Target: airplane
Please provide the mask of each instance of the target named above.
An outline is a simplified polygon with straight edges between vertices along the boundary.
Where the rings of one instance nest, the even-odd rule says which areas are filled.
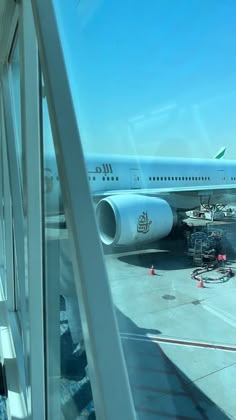
[[[236,197],[236,163],[232,160],[187,158],[149,157],[114,155],[105,155],[86,155],[85,159],[88,175],[88,180],[95,205],[98,227],[101,240],[103,244],[111,246],[127,246],[152,242],[166,237],[178,222],[180,212],[192,210],[202,205],[214,211],[214,206],[235,203]],[[47,209],[48,213],[53,213],[58,208],[63,211],[58,174],[55,160],[52,156],[46,160],[45,175],[45,185]]]

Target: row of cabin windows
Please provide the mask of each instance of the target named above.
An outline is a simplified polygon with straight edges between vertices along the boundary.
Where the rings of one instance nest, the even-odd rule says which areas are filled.
[[[114,176],[110,177],[109,176],[105,177],[103,175],[102,180],[103,181],[110,181],[108,180],[113,181],[118,181],[119,179],[119,177],[112,177]],[[90,182],[91,180],[94,181],[96,180],[96,178],[94,175],[93,177],[89,176],[88,178]]]
[[[155,181],[167,181],[165,180],[174,181],[195,181],[193,180],[197,181],[200,180],[204,181],[210,180],[210,177],[149,177],[149,181],[153,180],[153,181],[157,180]]]
[[[206,180],[210,181],[210,177],[149,177],[149,181],[168,181],[166,180],[173,181],[195,181],[199,180],[200,181],[208,181]],[[110,176],[104,177],[103,175],[102,180],[103,181],[118,181],[119,179],[119,177],[108,177]],[[91,177],[89,175],[89,181],[93,180],[93,181],[97,180],[95,176]],[[231,181],[232,180],[236,181],[236,177],[231,177]],[[139,180],[139,178],[136,179]]]

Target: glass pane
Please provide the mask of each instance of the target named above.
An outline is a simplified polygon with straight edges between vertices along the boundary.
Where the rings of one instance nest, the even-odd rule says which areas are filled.
[[[49,403],[48,414],[49,418],[59,418],[63,415],[65,420],[95,418],[90,382],[87,370],[87,359],[84,344],[79,308],[72,263],[71,245],[65,220],[60,192],[60,183],[55,158],[54,149],[46,99],[42,97],[44,145],[44,162],[45,234],[45,259],[46,281],[46,331],[48,358],[47,363],[47,372]]]
[[[15,136],[17,149],[17,154],[20,172],[21,180],[22,183],[22,149],[21,126],[21,111],[20,88],[20,73],[19,50],[19,42],[18,37],[13,48],[12,54],[10,58],[10,66],[9,66],[12,91],[13,105],[13,116],[15,132]]]
[[[20,85],[21,73],[19,55],[19,39],[16,37],[11,54],[8,67],[9,85],[5,82],[5,86],[4,91],[6,103],[4,105],[4,119],[6,126],[7,164],[5,161],[5,168],[9,170],[9,173],[5,174],[9,179],[9,185],[7,180],[5,192],[5,199],[10,200],[12,208],[12,226],[7,226],[12,235],[12,239],[7,238],[10,245],[12,240],[12,250],[13,260],[9,260],[8,264],[12,266],[14,281],[14,287],[8,289],[11,297],[7,296],[11,303],[11,310],[15,310],[17,329],[17,340],[16,344],[20,375],[20,383],[27,410],[31,411],[30,361],[29,362],[30,346],[29,317],[29,301],[28,272],[27,268],[28,264],[27,221],[27,214],[23,210],[23,202],[22,198],[23,194],[22,171],[23,170],[22,153],[21,120],[21,94]],[[4,215],[8,220],[9,225],[9,215]]]
[[[5,217],[4,216],[5,210],[4,187],[4,178],[6,175],[4,169],[4,165],[3,163],[6,158],[4,155],[3,145],[3,141],[5,141],[5,129],[3,121],[4,121],[4,117],[2,103],[2,97],[0,94],[0,117],[2,122],[0,129],[0,178],[1,176],[0,183],[0,195],[1,199],[0,208],[0,273],[1,281],[5,297],[7,292],[6,287],[6,259],[5,236],[5,225],[4,221]]]
[[[159,1],[141,2],[127,2],[101,1],[91,2],[71,0],[70,7],[65,8],[63,2],[54,1],[76,111],[88,170],[88,177],[96,206],[97,219],[111,286],[136,411],[140,419],[159,418],[227,418],[236,414],[231,368],[235,358],[235,318],[232,274],[235,249],[233,211],[236,178],[234,158],[235,151],[236,61],[235,25],[236,9],[234,2]],[[222,158],[224,145],[227,138],[226,157]]]

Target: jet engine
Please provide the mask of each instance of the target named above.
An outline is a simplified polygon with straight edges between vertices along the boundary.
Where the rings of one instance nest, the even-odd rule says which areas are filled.
[[[177,216],[173,212],[170,206],[165,200],[158,198],[148,196],[132,194],[117,195],[106,197],[97,203],[96,212],[101,241],[106,245],[127,245],[140,244],[154,241],[163,238],[169,234],[176,221]]]

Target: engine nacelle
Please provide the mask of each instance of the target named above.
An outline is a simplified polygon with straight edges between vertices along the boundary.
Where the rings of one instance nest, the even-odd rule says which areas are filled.
[[[128,195],[118,195],[110,196],[101,200],[97,205],[96,212],[100,235],[102,242],[107,245],[125,245],[140,244],[154,241],[163,238],[169,234],[176,220],[172,210],[169,204],[165,200],[158,198],[140,195],[126,194]]]

